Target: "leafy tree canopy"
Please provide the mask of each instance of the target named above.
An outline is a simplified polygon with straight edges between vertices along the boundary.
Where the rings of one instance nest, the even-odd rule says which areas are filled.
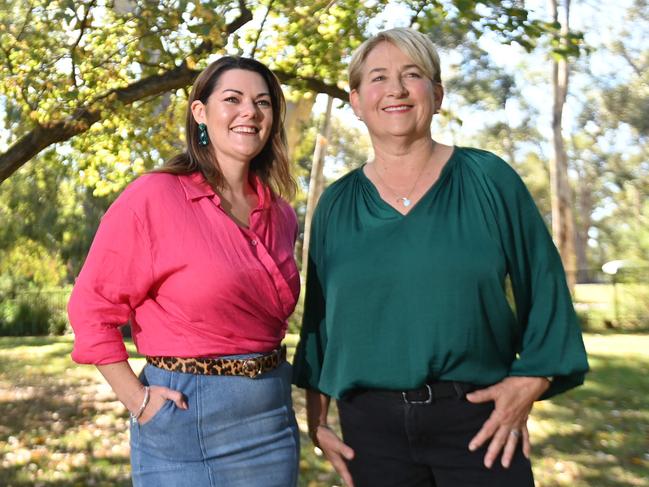
[[[517,42],[529,49],[544,32],[552,31],[553,26],[531,18],[519,2],[452,0],[426,1],[403,0],[397,2],[352,0],[300,2],[293,0],[266,0],[262,3],[243,0],[0,0],[0,105],[5,129],[0,156],[0,183],[32,158],[41,161],[44,150],[56,146],[51,162],[73,164],[82,183],[102,196],[120,189],[133,175],[164,160],[181,148],[180,135],[187,90],[196,74],[215,56],[228,53],[253,56],[269,64],[284,84],[298,90],[310,90],[345,99],[345,67],[350,54],[367,36],[369,30],[378,28],[370,23],[384,11],[388,3],[402,7],[408,16],[385,26],[412,25],[431,35],[439,45],[454,45],[468,37],[475,39],[486,31],[497,32],[504,42]]]

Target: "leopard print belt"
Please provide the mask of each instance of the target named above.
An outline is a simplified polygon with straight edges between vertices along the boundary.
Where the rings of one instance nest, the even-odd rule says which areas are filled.
[[[269,353],[255,357],[239,359],[219,358],[191,358],[160,356],[146,356],[146,362],[156,367],[171,371],[191,374],[206,375],[220,375],[243,376],[251,378],[255,378],[261,374],[276,368],[286,359],[286,348],[284,344],[281,347]]]

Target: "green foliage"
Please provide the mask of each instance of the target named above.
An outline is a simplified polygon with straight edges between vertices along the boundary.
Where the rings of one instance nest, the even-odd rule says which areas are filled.
[[[7,303],[3,304],[2,308],[3,319],[0,320],[0,335],[9,336],[40,336],[49,334],[49,324],[51,313],[49,307],[42,303],[35,303],[31,305],[25,302],[19,302],[17,303]]]
[[[461,62],[452,66],[453,76],[447,79],[444,84],[446,90],[449,94],[462,96],[465,103],[477,110],[483,110],[496,111],[504,108],[507,101],[520,95],[514,76],[496,65],[490,55],[475,43],[466,43],[456,49],[460,56]]]
[[[68,281],[77,273],[103,211],[130,180],[182,150],[187,88],[160,90],[156,96],[137,95],[138,90],[184,65],[198,71],[217,55],[227,53],[254,55],[271,66],[296,93],[328,85],[344,89],[348,57],[370,33],[370,22],[383,12],[388,1],[364,2],[359,0],[300,2],[293,0],[250,2],[219,0],[95,1],[0,0],[0,106],[6,146],[62,121],[81,129],[80,134],[44,151],[3,185],[0,194],[0,253],[21,246],[12,241],[20,234],[41,246],[40,266],[46,268],[44,252],[66,267]],[[506,38],[509,31],[514,38],[535,24],[527,19],[525,10],[491,1],[470,2],[460,1],[427,2],[397,1],[412,14],[411,23],[434,37],[436,28],[443,25],[444,35],[473,33],[474,37],[486,30],[494,30]],[[332,163],[342,168],[359,164],[366,159],[367,147],[358,135],[335,126],[329,153]],[[305,190],[315,130],[306,128],[296,159],[296,172]],[[90,109],[100,120],[88,127],[74,115]],[[35,275],[19,282],[43,287]],[[136,93],[127,102],[119,93],[126,88]],[[262,23],[246,21],[246,14],[267,20]],[[0,281],[7,282],[7,273],[3,271]],[[301,197],[295,202],[300,214]]]
[[[39,126],[46,127],[64,120],[85,130],[84,122],[69,118],[84,108],[96,112],[101,119],[88,133],[51,157],[51,163],[63,164],[71,159],[83,173],[80,179],[99,196],[118,191],[133,176],[167,158],[179,149],[186,92],[160,89],[165,95],[151,98],[134,96],[135,102],[121,103],[117,90],[145,86],[153,77],[171,73],[181,64],[200,70],[215,54],[230,53],[253,54],[281,73],[284,81],[296,90],[313,89],[314,84],[344,87],[346,63],[352,51],[367,37],[370,24],[386,7],[387,1],[364,2],[359,0],[300,2],[293,0],[260,2],[163,0],[139,2],[134,0],[104,1],[2,1],[0,7],[0,98],[4,108],[9,145]],[[472,34],[475,39],[484,31],[496,31],[503,41],[532,44],[535,38],[548,31],[538,22],[529,20],[527,11],[510,2],[450,0],[434,2],[418,2],[406,0],[397,3],[411,13],[411,23],[437,40],[437,30],[442,29],[445,37]],[[268,19],[262,24],[247,22],[245,15]],[[245,20],[236,25],[227,25],[238,18]]]
[[[20,237],[15,242],[13,246],[5,251],[0,251],[0,260],[3,264],[3,270],[0,274],[0,296],[13,293],[20,288],[39,288],[59,285],[65,275],[65,269],[58,257],[50,253],[39,243],[24,237]]]
[[[0,271],[0,295],[19,288],[31,289],[55,286],[77,274],[97,227],[101,215],[115,196],[95,197],[90,189],[77,179],[80,174],[74,164],[68,161],[64,164],[52,163],[53,153],[48,151],[44,156],[47,163],[33,168],[31,164],[21,169],[0,190],[0,255],[15,262],[15,266],[1,266]]]
[[[325,177],[329,179],[325,182],[325,186],[345,173],[361,165],[368,160],[370,149],[369,137],[364,130],[348,126],[344,121],[332,115],[331,124],[331,133],[328,141],[325,159],[325,165],[328,173]],[[298,144],[294,149],[294,175],[298,182],[299,193],[293,202],[302,226],[306,207],[306,201],[312,163],[313,154],[315,150],[316,137],[324,122],[324,113],[319,116],[313,117],[301,128],[301,137]]]
[[[261,33],[258,44],[257,55],[260,60],[267,63],[272,68],[295,74],[294,88],[301,88],[300,78],[319,78],[330,84],[336,84],[345,78],[344,73],[346,66],[343,60],[364,40],[366,27],[370,19],[381,11],[386,1],[366,2],[355,0],[346,0],[334,3],[328,8],[329,0],[321,0],[308,3],[291,0],[279,2],[273,2],[266,29]],[[257,35],[257,31],[250,31],[247,36],[247,41],[252,42]]]
[[[636,128],[620,122],[618,115],[607,110],[607,93],[610,87],[600,82],[599,87],[588,91],[584,97],[583,108],[578,117],[578,128],[574,130],[568,145],[571,166],[576,175],[574,182],[576,196],[575,203],[579,241],[588,242],[588,267],[599,269],[603,263],[612,260],[630,260],[643,267],[649,267],[649,235],[646,230],[648,209],[643,207],[648,191],[649,167],[646,162],[649,151],[648,139],[638,132]],[[630,139],[632,144],[624,142]]]
[[[0,336],[30,336],[61,335],[70,331],[65,310],[65,304],[68,294],[65,290],[59,289],[52,291],[23,291],[14,298],[4,297],[0,302]]]
[[[640,268],[631,272],[620,271],[615,278],[615,282],[599,283],[577,284],[574,291],[575,306],[581,319],[583,329],[594,332],[603,332],[613,329],[618,331],[635,332],[649,329],[649,284],[646,277],[646,268]]]

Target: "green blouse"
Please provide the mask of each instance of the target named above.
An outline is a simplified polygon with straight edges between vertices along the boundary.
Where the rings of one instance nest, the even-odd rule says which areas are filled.
[[[507,376],[539,376],[555,378],[545,398],[583,383],[588,364],[578,322],[574,312],[561,261],[540,214],[520,177],[501,158],[482,150],[456,147],[437,181],[405,217],[386,203],[360,167],[340,179],[324,192],[313,217],[302,331],[294,362],[294,384],[338,398],[351,389],[360,387],[404,390],[419,387],[428,380],[451,380],[486,385],[498,382]],[[512,281],[516,313],[508,303],[505,283],[507,274]]]

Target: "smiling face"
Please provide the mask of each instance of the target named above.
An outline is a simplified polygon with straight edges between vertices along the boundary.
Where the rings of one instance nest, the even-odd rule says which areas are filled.
[[[273,121],[273,109],[268,87],[263,78],[256,72],[243,69],[230,69],[221,74],[206,103],[196,100],[191,105],[193,116],[197,123],[206,123],[210,142],[216,157],[220,164],[233,160],[249,163],[264,147],[270,135]]]
[[[360,85],[350,93],[350,101],[355,112],[366,124],[372,138],[391,136],[411,138],[430,137],[430,126],[433,114],[440,108],[443,92],[441,85],[430,80],[410,57],[392,43],[385,41],[375,46],[367,56],[363,64]]]

